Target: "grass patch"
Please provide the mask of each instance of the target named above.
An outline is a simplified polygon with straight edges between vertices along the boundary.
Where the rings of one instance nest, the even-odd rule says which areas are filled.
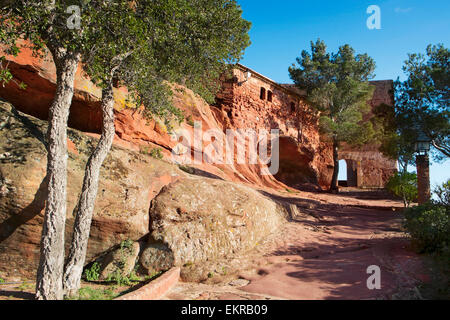
[[[149,147],[143,147],[140,149],[140,153],[146,155],[148,155],[155,159],[160,160],[162,160],[164,157],[161,148],[154,148],[150,149]]]
[[[77,296],[69,298],[66,299],[69,300],[112,300],[118,296],[119,294],[115,292],[112,288],[105,288],[107,289],[97,288],[86,287],[80,289]]]

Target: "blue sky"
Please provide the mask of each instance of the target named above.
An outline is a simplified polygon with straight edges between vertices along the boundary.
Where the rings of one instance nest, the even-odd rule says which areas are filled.
[[[244,12],[243,17],[253,23],[250,33],[252,44],[246,51],[241,63],[259,72],[280,83],[291,83],[287,69],[300,54],[301,50],[310,48],[310,41],[319,38],[325,41],[331,51],[336,52],[339,46],[348,43],[359,53],[367,53],[377,62],[376,80],[405,78],[401,69],[408,53],[423,52],[428,44],[442,43],[449,48],[450,32],[450,0],[387,0],[383,1],[377,0],[368,1],[362,0],[307,1],[301,0],[238,0]],[[450,178],[450,159],[442,164],[432,164],[430,169],[432,186]],[[370,5],[378,5],[381,10],[381,30],[368,30],[366,23],[369,16],[366,11]]]

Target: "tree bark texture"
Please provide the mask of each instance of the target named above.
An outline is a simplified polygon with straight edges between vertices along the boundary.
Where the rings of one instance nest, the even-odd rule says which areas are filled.
[[[43,225],[40,249],[40,258],[37,275],[36,288],[36,298],[42,300],[59,300],[63,298],[63,292],[62,279],[64,263],[64,238],[66,214],[67,159],[67,125],[74,89],[74,80],[80,56],[76,54],[69,54],[63,49],[52,50],[54,62],[56,66],[57,80],[55,97],[49,109],[49,113],[47,137],[48,148],[47,161],[47,177],[48,181],[47,192],[47,200]]]
[[[76,207],[73,237],[69,254],[66,264],[64,276],[64,290],[66,295],[71,296],[75,295],[80,287],[80,282],[85,261],[91,224],[98,188],[100,169],[111,148],[115,134],[114,117],[114,103],[113,88],[112,81],[102,93],[102,106],[101,104],[103,119],[102,134],[98,143],[95,149],[88,160],[85,170],[85,174],[81,194],[78,203]]]

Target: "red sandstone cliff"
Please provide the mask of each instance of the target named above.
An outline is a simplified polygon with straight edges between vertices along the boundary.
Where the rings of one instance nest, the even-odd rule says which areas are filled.
[[[292,185],[292,181],[301,176],[300,182],[326,186],[329,174],[329,155],[326,147],[320,143],[315,124],[310,125],[305,122],[303,128],[301,121],[295,117],[308,117],[303,103],[298,106],[299,114],[295,116],[280,107],[262,110],[250,92],[248,97],[240,96],[235,97],[242,102],[242,107],[230,113],[219,107],[211,106],[192,91],[174,84],[173,97],[174,105],[183,111],[187,118],[201,122],[203,131],[214,129],[223,133],[226,129],[279,128],[281,133],[280,150],[280,173],[277,179],[270,175],[261,175],[261,166],[245,164],[214,164],[204,163],[192,166],[224,179],[251,184],[255,186],[282,189],[286,187],[280,180]],[[9,67],[17,81],[23,81],[28,87],[22,91],[14,81],[0,88],[0,97],[14,104],[19,110],[44,120],[48,118],[48,109],[55,91],[55,70],[53,62],[49,56],[44,59],[34,57],[27,48],[17,57],[8,57]],[[176,144],[160,121],[151,119],[145,119],[126,103],[127,90],[119,87],[115,92],[116,137],[114,143],[134,150],[139,150],[160,147],[167,159],[170,159],[170,152]],[[75,81],[75,92],[69,118],[69,127],[95,135],[101,132],[101,112],[99,107],[101,91],[79,69]],[[192,122],[186,121],[179,127],[192,134],[193,130]],[[278,99],[274,94],[274,100]],[[255,119],[265,119],[260,121]]]
[[[319,136],[316,114],[305,101],[300,91],[286,85],[281,85],[253,71],[249,80],[245,78],[246,67],[240,65],[234,70],[232,79],[223,82],[223,90],[218,94],[216,106],[208,105],[205,101],[191,91],[178,85],[173,85],[173,101],[175,106],[182,110],[189,121],[174,126],[193,136],[193,120],[201,123],[203,132],[215,130],[220,139],[225,140],[225,130],[248,129],[280,129],[280,164],[278,172],[275,176],[261,174],[262,165],[238,164],[235,155],[233,164],[214,164],[205,162],[191,166],[223,179],[245,183],[260,187],[284,189],[287,185],[298,188],[327,188],[330,183],[333,163],[330,145]],[[44,59],[33,57],[29,49],[25,49],[18,57],[8,57],[9,67],[17,81],[23,81],[28,87],[22,91],[14,81],[0,88],[0,97],[12,103],[21,111],[44,120],[48,118],[48,108],[53,98],[55,90],[55,67],[49,55]],[[178,142],[172,139],[162,122],[157,119],[144,119],[134,107],[127,104],[127,88],[119,88],[114,91],[115,97],[116,134],[115,144],[135,150],[146,150],[157,147],[162,148],[165,158],[171,160],[170,153]],[[346,159],[354,173],[350,172],[350,176],[362,187],[366,186],[383,187],[386,181],[395,169],[395,162],[385,158],[379,153],[376,146],[367,146],[362,149],[343,148],[340,159]],[[101,91],[78,69],[75,83],[75,92],[69,118],[69,127],[94,135],[101,132],[101,112],[99,107]],[[374,83],[377,89],[371,104],[375,106],[381,103],[392,105],[392,96],[389,92],[393,82],[380,81]],[[208,151],[208,142],[205,142],[201,151]],[[199,147],[191,146],[190,152],[194,154]],[[260,95],[264,89],[264,98]]]

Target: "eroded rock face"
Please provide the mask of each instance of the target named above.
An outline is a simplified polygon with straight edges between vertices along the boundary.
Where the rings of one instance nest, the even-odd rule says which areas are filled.
[[[48,110],[55,93],[55,68],[50,54],[44,58],[34,57],[29,49],[24,48],[18,57],[7,56],[9,67],[16,80],[24,82],[27,86],[27,90],[21,90],[15,81],[10,82],[4,86],[0,86],[0,97],[14,104],[17,109],[45,121],[48,117]],[[135,106],[127,103],[127,88],[114,88],[115,106],[115,123],[116,133],[114,144],[133,150],[138,151],[144,148],[161,148],[166,159],[170,160],[171,150],[179,143],[172,139],[161,121],[144,118],[140,113],[135,111]],[[68,125],[72,128],[94,134],[101,134],[101,111],[100,106],[101,90],[88,79],[79,66],[76,74],[74,95],[71,107]],[[182,129],[191,134],[194,129],[191,120],[201,122],[203,132],[212,129],[222,131],[226,128],[216,114],[217,110],[191,91],[179,85],[173,85],[173,104],[181,110],[190,121],[186,121],[180,125],[173,123],[175,129]],[[284,189],[285,185],[269,175],[261,175],[261,166],[251,165],[225,164],[221,165],[204,162],[195,167],[212,175],[228,180],[266,187]]]
[[[153,200],[150,212],[150,242],[141,259],[142,264],[150,271],[158,271],[161,265],[169,266],[182,266],[225,257],[229,254],[250,249],[269,234],[275,232],[280,225],[286,221],[286,210],[281,206],[255,190],[237,184],[216,179],[201,178],[192,176],[180,180],[163,188],[160,194]]]
[[[210,156],[207,151],[208,141],[200,151],[193,145],[191,152],[203,152],[206,156],[201,164],[195,165],[198,169],[227,180],[276,189],[285,189],[287,185],[301,189],[320,188],[328,188],[331,181],[333,166],[331,144],[318,134],[318,117],[305,100],[304,93],[290,85],[278,84],[267,78],[254,72],[250,79],[245,78],[246,67],[238,66],[233,72],[232,79],[222,81],[223,89],[217,96],[216,103],[213,107],[191,91],[178,85],[173,85],[173,104],[181,110],[190,121],[186,121],[180,125],[174,124],[175,128],[184,130],[192,135],[194,129],[191,122],[196,121],[201,122],[203,132],[212,129],[218,132],[219,139],[223,139],[226,130],[271,129],[279,129],[285,143],[280,146],[280,170],[276,176],[261,174],[266,169],[266,165],[237,164],[237,160],[230,164],[213,164],[204,160]],[[0,96],[11,102],[20,110],[44,120],[48,118],[48,109],[55,92],[55,66],[49,54],[43,59],[33,56],[29,49],[24,48],[18,57],[7,57],[10,69],[16,80],[25,82],[28,90],[21,90],[14,81],[0,87]],[[137,151],[143,148],[161,148],[167,159],[170,159],[170,153],[177,144],[168,133],[161,121],[143,118],[127,100],[127,88],[114,88],[115,103],[116,131],[115,144]],[[92,83],[79,68],[76,74],[74,96],[70,112],[69,126],[82,131],[97,134],[101,132],[101,113],[100,106],[101,90]],[[382,187],[395,169],[395,162],[382,159],[382,163],[377,163],[375,158],[370,157],[357,160],[353,152],[360,152],[360,148],[346,148],[341,150],[340,159],[359,161],[360,175],[370,174],[366,178],[360,177],[358,186],[364,187],[373,186]],[[393,106],[392,81],[372,81],[376,88],[374,96],[370,103],[373,108],[381,104]],[[371,146],[369,151],[375,153],[379,158],[378,146]],[[386,162],[389,170],[384,170]]]
[[[45,186],[46,164],[45,133],[47,129],[47,123],[17,111],[8,104],[0,103],[0,121],[2,128],[0,132],[0,270],[4,277],[18,277],[33,278],[36,271],[39,257],[39,249],[45,202]],[[102,168],[87,255],[87,262],[91,261],[104,252],[126,240],[139,240],[149,233],[149,209],[151,200],[159,193],[162,187],[174,181],[185,173],[169,163],[156,160],[148,156],[121,148],[113,147]],[[97,140],[74,130],[68,130],[70,148],[68,166],[66,253],[69,247],[74,219],[72,212],[80,194],[86,161]]]
[[[203,177],[204,173],[193,169],[188,173],[167,162],[154,159],[149,156],[114,146],[101,169],[98,194],[96,201],[89,242],[86,262],[99,261],[102,267],[101,278],[104,279],[118,271],[124,276],[133,270],[136,260],[150,273],[168,269],[174,265],[182,265],[223,258],[228,254],[252,248],[263,238],[276,230],[285,220],[285,209],[256,190],[231,182]],[[48,123],[22,113],[7,103],[0,102],[0,273],[7,278],[13,277],[34,278],[39,259],[39,249],[45,203],[45,183],[46,161],[45,136]],[[78,131],[68,129],[69,143],[66,242],[66,254],[69,249],[74,220],[73,211],[80,193],[86,161],[97,140]],[[132,243],[124,249],[122,243]]]
[[[143,251],[140,258],[140,265],[146,270],[149,275],[155,272],[164,271],[169,269],[175,264],[174,258],[174,254],[167,245],[161,242],[157,242],[151,241],[146,247]]]

